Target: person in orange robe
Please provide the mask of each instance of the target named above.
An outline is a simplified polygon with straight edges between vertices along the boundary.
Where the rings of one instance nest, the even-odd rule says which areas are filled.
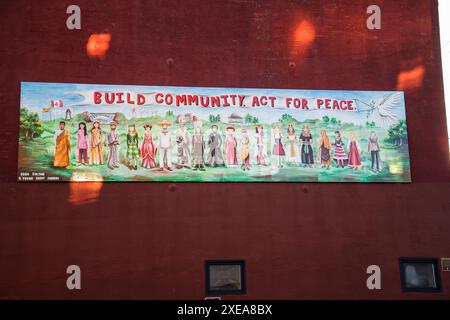
[[[70,136],[69,132],[65,128],[65,122],[61,121],[59,124],[59,130],[55,133],[54,140],[56,144],[54,159],[53,163],[54,167],[66,167],[70,165],[69,155],[71,148],[70,140]]]
[[[97,165],[102,164],[104,163],[103,158],[103,140],[101,127],[99,122],[95,121],[93,124],[93,127],[91,131],[91,139],[90,143],[91,147],[90,154],[90,165]]]

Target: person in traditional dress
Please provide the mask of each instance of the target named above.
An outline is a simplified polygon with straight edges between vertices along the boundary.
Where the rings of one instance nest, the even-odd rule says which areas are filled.
[[[283,159],[285,156],[285,152],[284,147],[282,141],[281,127],[277,124],[274,128],[272,136],[272,142],[273,146],[272,155],[275,157],[276,161],[278,167],[281,168],[283,167]]]
[[[361,166],[360,151],[361,150],[358,142],[356,137],[356,133],[352,132],[350,135],[350,139],[347,146],[348,152],[348,158],[349,160],[348,164],[355,170],[356,170]]]
[[[321,161],[321,167],[324,168],[329,169],[331,165],[331,145],[329,137],[327,134],[325,129],[321,129],[321,136],[319,139],[319,145]]]
[[[300,149],[298,145],[297,136],[293,125],[289,124],[287,129],[286,142],[287,140],[286,147],[286,159],[289,164],[295,164],[300,163],[301,159],[300,158]]]
[[[96,121],[94,121],[93,126],[91,130],[91,136],[90,143],[91,147],[90,154],[90,164],[93,165],[97,165],[102,164],[104,163],[103,156],[103,136],[100,124],[100,122]]]
[[[227,130],[227,134],[225,142],[226,159],[226,163],[228,167],[236,166],[238,165],[237,154],[237,141],[234,135],[235,130],[235,126],[229,126],[225,129]]]
[[[255,138],[257,150],[256,159],[257,165],[260,165],[267,166],[266,158],[265,145],[265,141],[264,130],[262,126],[258,124],[255,128]]]
[[[140,148],[140,151],[142,159],[142,167],[147,168],[155,168],[156,166],[155,157],[157,150],[153,141],[152,132],[151,133],[152,128],[152,124],[147,124],[143,126],[145,131],[144,133]]]
[[[335,131],[335,139],[332,145],[334,146],[334,152],[333,159],[336,163],[338,167],[340,167],[344,168],[348,163],[348,157],[345,152],[344,147],[344,143],[342,139],[340,131]]]
[[[309,166],[309,167],[313,166],[314,162],[314,157],[313,150],[311,145],[313,139],[308,126],[304,124],[302,131],[302,132],[299,138],[301,145],[301,161],[304,166],[304,167]]]
[[[171,135],[168,128],[173,124],[165,120],[157,124],[162,128],[162,129],[158,136],[159,163],[160,170],[166,170],[172,171],[172,162],[171,158],[172,148],[173,147],[172,142]]]
[[[371,156],[371,166],[373,171],[375,172],[379,172],[380,170],[380,146],[379,139],[375,131],[371,131],[368,138],[368,152],[370,152]]]
[[[178,164],[179,168],[190,168],[191,164],[190,153],[190,137],[184,122],[184,118],[179,118],[179,129],[177,133],[176,138],[178,157]]]
[[[55,151],[53,163],[54,167],[68,167],[70,164],[70,156],[69,158],[71,148],[70,135],[69,131],[65,129],[65,122],[62,120],[59,124],[59,130],[57,130],[54,136],[55,147]]]
[[[251,167],[250,162],[250,139],[247,133],[247,129],[243,128],[242,131],[241,142],[240,140],[241,148],[241,156],[242,164],[241,166],[244,171],[246,170],[250,170]]]
[[[194,133],[192,141],[193,159],[193,163],[194,167],[193,170],[198,170],[204,171],[205,169],[204,164],[204,160],[205,144],[201,128],[201,124],[200,122],[196,122],[194,126]]]
[[[110,123],[110,130],[111,131],[106,134],[105,143],[105,147],[106,145],[108,149],[107,158],[107,164],[109,168],[109,169],[114,170],[114,169],[119,167],[118,149],[120,144],[119,141],[119,134],[118,134],[116,129],[118,124],[114,121]]]
[[[214,167],[223,166],[224,164],[223,156],[222,151],[222,138],[218,131],[218,126],[214,124],[214,125],[211,126],[211,133],[209,134],[208,141],[208,147],[209,147],[207,160],[206,165]]]
[[[78,127],[77,134],[77,143],[78,159],[78,163],[79,165],[83,164],[87,165],[89,164],[88,155],[88,135],[86,125],[84,122],[80,122]]]
[[[128,128],[127,139],[127,150],[128,166],[130,170],[137,170],[137,159],[139,156],[139,149],[138,147],[139,143],[139,139],[138,134],[136,128],[134,124],[130,124]]]

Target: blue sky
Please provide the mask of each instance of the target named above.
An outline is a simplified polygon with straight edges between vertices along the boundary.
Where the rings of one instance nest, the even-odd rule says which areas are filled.
[[[220,88],[176,87],[161,87],[114,85],[59,84],[53,83],[40,83],[22,82],[21,99],[21,106],[25,106],[33,111],[38,112],[44,107],[48,107],[51,100],[63,100],[64,107],[61,113],[69,106],[74,114],[86,111],[93,112],[123,112],[127,117],[131,116],[131,105],[102,106],[96,105],[82,105],[84,98],[76,93],[83,93],[95,91],[122,91],[138,93],[151,92],[161,92],[175,94],[186,94],[193,93],[203,95],[237,94],[242,95],[269,95],[281,97],[299,97],[309,99],[320,98],[343,99],[354,99],[368,103],[372,100],[377,101],[383,97],[387,92],[304,90],[258,89]],[[210,113],[216,114],[220,111],[222,118],[227,117],[234,112],[242,116],[250,112],[264,123],[272,123],[277,121],[284,112],[290,114],[298,120],[313,119],[320,118],[325,115],[336,118],[344,122],[363,123],[367,121],[366,113],[360,112],[348,112],[325,110],[304,111],[296,109],[274,109],[270,107],[252,108],[241,108],[237,107],[221,108],[181,107],[152,106],[141,107],[151,111],[156,109],[161,116],[168,110],[173,110],[175,114],[193,113],[203,119],[207,119]],[[401,119],[406,118],[403,98],[393,112]],[[364,109],[368,108],[358,101],[358,109]]]

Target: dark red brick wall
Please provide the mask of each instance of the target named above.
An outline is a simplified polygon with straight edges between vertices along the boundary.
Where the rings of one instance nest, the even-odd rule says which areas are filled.
[[[361,298],[370,299],[449,298],[450,273],[441,273],[443,292],[436,294],[407,294],[401,292],[398,257],[450,257],[450,166],[444,106],[436,0],[254,1],[250,0],[210,1],[17,1],[1,1],[0,154],[0,298],[135,298],[202,299],[204,295],[204,259],[246,259],[248,295],[238,297],[245,299]],[[413,183],[404,185],[384,184],[189,184],[143,183],[103,184],[17,184],[16,175],[20,81],[122,84],[360,90],[396,90],[398,74],[419,66],[426,68],[423,82],[406,90],[407,118],[409,130]],[[85,45],[90,33],[112,34],[111,47],[104,60],[92,60],[86,55]],[[307,50],[297,50],[293,44],[295,29],[305,19],[315,28],[316,38]],[[382,291],[367,291],[365,269],[373,263],[382,267]],[[82,30],[68,31],[65,26],[66,6],[76,4],[82,8]],[[82,291],[67,291],[65,269],[71,263],[82,268]],[[365,26],[367,6],[374,3],[382,7],[382,30],[369,31]]]

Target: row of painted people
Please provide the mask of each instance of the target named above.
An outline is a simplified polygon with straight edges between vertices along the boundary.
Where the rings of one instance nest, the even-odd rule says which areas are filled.
[[[238,166],[238,160],[237,152],[238,144],[234,126],[228,126],[224,144],[216,124],[211,126],[211,132],[205,142],[201,126],[196,123],[192,139],[184,124],[180,123],[176,136],[178,167],[190,168],[193,161],[194,169],[204,170],[204,164],[211,166]],[[157,166],[155,159],[159,149],[159,168],[172,170],[172,142],[171,133],[167,130],[172,123],[163,121],[157,124],[163,128],[158,136],[157,145],[153,142],[152,125],[148,124],[144,126],[143,138],[139,145],[139,137],[134,124],[128,127],[127,138],[127,150],[126,154],[130,169],[137,169],[137,159],[142,157],[142,168],[153,168]],[[103,154],[103,146],[108,147],[107,158],[108,168],[113,169],[119,166],[118,154],[119,136],[116,130],[117,124],[112,122],[108,133],[104,134],[101,129],[100,123],[94,121],[89,140],[85,123],[81,122],[77,132],[77,147],[79,164],[85,164],[96,165],[104,163]],[[286,137],[282,135],[280,126],[276,125],[271,136],[272,156],[278,166],[282,167],[285,162],[310,166],[314,165],[313,139],[308,127],[304,126],[301,134],[297,135],[293,125],[288,126]],[[335,141],[331,143],[326,131],[322,130],[319,140],[320,160],[323,167],[330,168],[332,157],[338,166],[344,167],[348,165],[356,170],[361,164],[360,147],[354,134],[352,134],[345,150],[345,146],[339,131],[335,131]],[[250,137],[246,128],[242,129],[240,140],[240,155],[242,167],[245,171],[250,169],[251,141],[255,144],[255,157],[257,165],[267,165],[266,139],[263,127],[257,124],[253,141]],[[70,137],[65,127],[65,123],[61,122],[59,131],[55,134],[56,148],[54,165],[60,167],[69,166]],[[374,131],[370,133],[368,140],[368,147],[372,160],[372,168],[375,172],[380,170],[379,154],[380,150],[379,140]],[[222,145],[224,145],[225,160],[222,151]],[[332,155],[332,146],[334,146],[334,154]],[[209,151],[204,150],[207,144]]]

